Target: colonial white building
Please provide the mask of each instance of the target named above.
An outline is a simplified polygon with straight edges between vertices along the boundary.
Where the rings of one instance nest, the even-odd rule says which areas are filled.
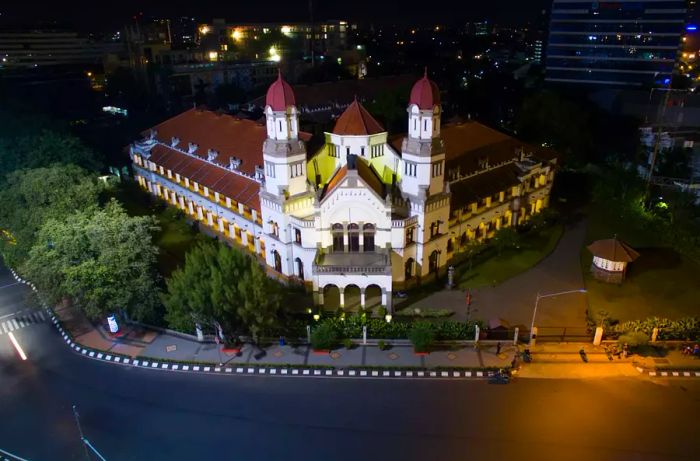
[[[557,156],[545,149],[533,147],[472,121],[441,127],[440,92],[426,75],[413,86],[408,104],[407,135],[391,137],[358,101],[353,102],[337,120],[333,131],[325,133],[322,147],[311,156],[306,147],[311,135],[301,132],[294,91],[280,76],[267,91],[264,124],[194,108],[156,126],[129,148],[137,179],[143,187],[205,225],[209,230],[257,255],[269,268],[270,275],[303,283],[314,292],[318,304],[349,309],[381,305],[391,310],[393,289],[402,288],[444,269],[454,254],[465,248],[469,241],[488,239],[499,227],[519,224],[547,205]]]

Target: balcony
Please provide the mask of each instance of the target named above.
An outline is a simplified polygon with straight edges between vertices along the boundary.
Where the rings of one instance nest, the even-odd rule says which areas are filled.
[[[316,274],[355,274],[378,275],[391,275],[391,264],[388,252],[382,251],[375,252],[332,252],[324,254],[320,254],[313,266],[313,272]]]

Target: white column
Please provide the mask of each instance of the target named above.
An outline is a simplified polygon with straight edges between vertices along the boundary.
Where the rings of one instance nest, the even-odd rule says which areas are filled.
[[[192,201],[188,201],[187,203],[188,203],[189,214],[192,215],[194,215],[194,206]]]
[[[385,289],[382,289],[381,294],[381,305],[384,307],[388,306],[387,305],[387,293]]]
[[[153,190],[153,186],[151,182],[149,181],[147,181],[147,187],[149,191],[149,192],[153,194],[154,193]]]
[[[164,191],[164,197],[165,201],[169,201],[170,199],[169,191],[166,188]]]
[[[242,245],[247,246],[248,244],[248,232],[244,229],[242,229],[241,232],[241,241]]]
[[[173,205],[177,205],[177,194],[173,192],[171,194],[171,202]]]
[[[224,223],[222,218],[220,216],[218,219],[218,224],[219,232],[224,233]]]
[[[207,211],[207,222],[209,226],[213,227],[213,215],[211,211]]]
[[[233,223],[230,223],[229,226],[229,236],[231,239],[235,239],[235,232]]]
[[[199,220],[203,220],[203,210],[201,206],[197,206],[197,216]]]
[[[365,289],[363,288],[361,288],[361,293],[360,300],[361,308],[364,309],[365,307]]]
[[[324,295],[323,288],[319,288],[318,297],[318,303],[321,305],[325,304],[324,303]]]
[[[261,253],[260,240],[259,238],[254,238],[255,253],[258,254],[260,254]]]
[[[339,306],[342,308],[344,308],[345,299],[344,298],[344,288],[340,288],[339,291]]]
[[[238,210],[239,214],[243,215],[244,213],[244,205],[241,203],[239,203],[238,206]]]
[[[186,208],[184,198],[183,196],[179,196],[178,201],[179,199],[179,204],[181,209],[184,210]]]

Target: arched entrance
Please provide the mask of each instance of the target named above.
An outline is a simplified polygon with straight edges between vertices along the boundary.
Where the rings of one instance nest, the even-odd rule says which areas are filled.
[[[274,266],[275,270],[278,272],[282,273],[282,266],[281,257],[278,251],[277,250],[273,250]]]
[[[344,287],[344,309],[351,311],[356,311],[360,309],[361,296],[361,292],[360,288],[356,285],[351,285]]]
[[[378,285],[374,284],[368,286],[365,290],[365,309],[370,310],[374,310],[381,306],[382,297],[382,293],[381,289]]]
[[[330,284],[323,287],[323,301],[322,306],[327,310],[336,310],[339,306],[340,293],[339,289],[336,285]]]
[[[295,260],[296,276],[303,281],[304,279],[304,268],[303,263],[300,258],[297,257]]]
[[[439,256],[440,252],[436,250],[435,250],[430,254],[429,259],[429,273],[437,273],[439,262]]]

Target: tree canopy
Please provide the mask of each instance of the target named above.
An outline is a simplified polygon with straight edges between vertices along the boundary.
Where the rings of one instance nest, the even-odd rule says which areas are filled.
[[[55,302],[67,296],[92,319],[101,318],[107,314],[123,310],[137,320],[148,320],[158,302],[157,277],[154,269],[157,250],[151,241],[151,232],[156,229],[156,219],[150,216],[140,217],[129,217],[117,201],[112,201],[103,209],[91,209],[79,211],[61,218],[50,218],[40,229],[35,243],[29,253],[29,260],[20,268],[48,297],[50,302]]]
[[[34,245],[37,231],[49,219],[59,219],[77,210],[92,210],[97,209],[100,191],[104,188],[94,175],[75,165],[55,165],[49,167],[15,171],[7,175],[5,184],[0,191],[0,227],[12,235],[15,243],[11,244],[7,241],[0,241],[0,249],[10,265],[15,265],[27,258],[30,248]]]
[[[101,168],[101,163],[98,155],[90,149],[78,138],[70,133],[67,128],[40,115],[0,109],[0,184],[4,181],[5,175],[15,170],[45,167],[58,163],[63,164],[72,163],[95,171]]]
[[[220,323],[227,334],[251,333],[255,339],[275,325],[280,304],[279,288],[276,282],[270,280],[257,260],[237,250],[217,242],[203,241],[187,254],[184,267],[175,271],[167,282],[167,292],[162,296],[166,309],[166,320],[171,327],[183,331],[192,331],[196,323],[208,324],[216,321]]]

